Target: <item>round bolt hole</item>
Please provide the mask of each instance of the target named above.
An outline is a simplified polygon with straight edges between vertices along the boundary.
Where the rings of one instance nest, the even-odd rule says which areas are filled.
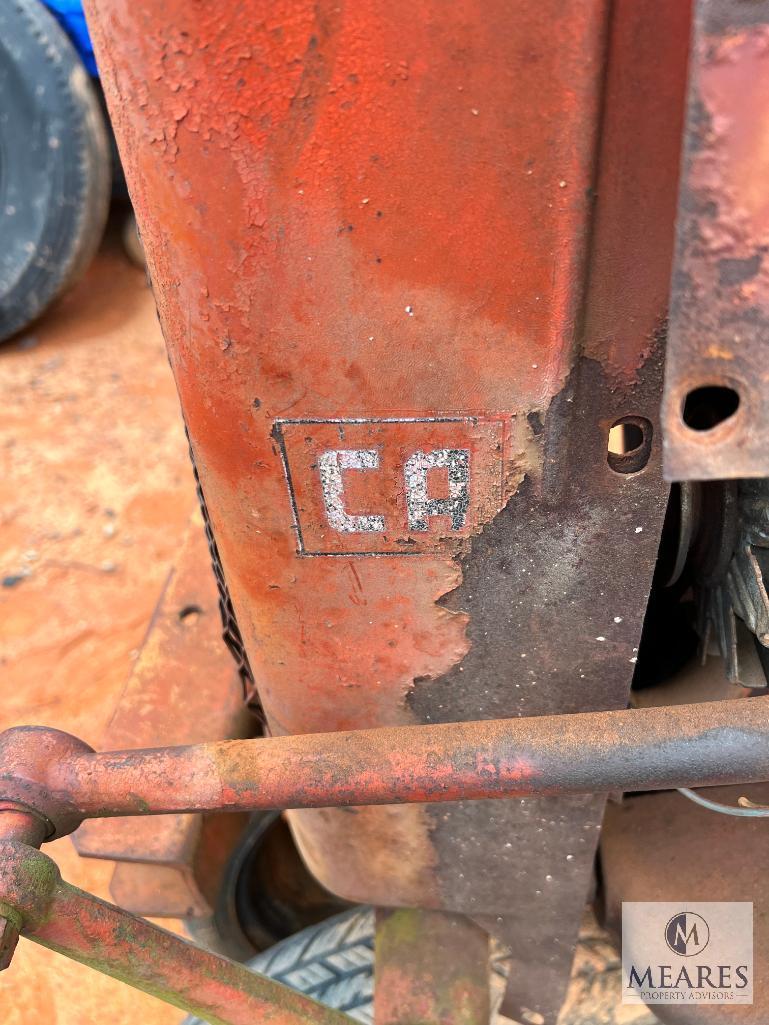
[[[610,428],[607,447],[607,463],[614,472],[625,474],[636,473],[645,467],[650,457],[652,440],[652,424],[647,418],[636,416],[626,416],[617,420]]]
[[[740,397],[736,390],[727,386],[708,385],[694,389],[687,394],[682,405],[682,418],[687,427],[694,431],[705,432],[712,430],[733,416],[738,410],[740,403]]]
[[[194,624],[202,613],[202,609],[197,605],[193,604],[183,606],[179,611],[178,616],[179,620],[187,626]]]

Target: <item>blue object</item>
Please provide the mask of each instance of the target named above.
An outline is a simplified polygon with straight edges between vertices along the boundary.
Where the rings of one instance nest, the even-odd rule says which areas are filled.
[[[98,77],[98,71],[95,60],[93,49],[82,6],[81,0],[43,0],[43,4],[50,10],[69,37],[91,76]]]

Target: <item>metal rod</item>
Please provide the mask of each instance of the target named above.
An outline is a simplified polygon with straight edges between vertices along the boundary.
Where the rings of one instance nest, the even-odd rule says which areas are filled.
[[[262,1021],[275,1025],[350,1025],[349,1017],[226,958],[212,954],[167,931],[63,882],[53,861],[44,854],[19,842],[0,843],[0,900],[22,918],[21,935],[201,1018],[213,1025],[257,1025]]]
[[[52,829],[45,819],[31,810],[0,804],[0,837],[4,840],[15,840],[33,847],[39,848],[47,838]]]
[[[75,750],[60,760],[50,758],[45,781],[51,792],[65,795],[83,818],[193,811],[315,807],[437,801],[716,785],[769,780],[769,698],[758,697],[701,704],[478,722],[392,728],[213,743],[186,747],[104,753]]]

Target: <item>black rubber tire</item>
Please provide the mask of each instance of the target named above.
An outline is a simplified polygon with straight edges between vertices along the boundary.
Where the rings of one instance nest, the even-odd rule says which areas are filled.
[[[353,1018],[368,1025],[373,1022],[374,915],[371,907],[357,907],[302,931],[282,941],[247,962],[249,968],[310,996],[329,1007],[343,1011]],[[189,1015],[182,1025],[206,1025],[202,1019]]]
[[[63,30],[39,0],[2,0],[0,7],[0,226],[3,242],[0,251],[0,342],[26,327],[85,270],[100,241],[107,217],[111,176],[107,129],[95,90],[80,59]]]

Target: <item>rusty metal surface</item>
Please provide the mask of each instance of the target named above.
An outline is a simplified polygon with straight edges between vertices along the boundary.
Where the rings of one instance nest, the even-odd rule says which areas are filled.
[[[253,735],[258,724],[245,710],[235,668],[222,639],[222,628],[218,608],[219,597],[200,514],[194,515],[162,593],[132,673],[100,743],[104,749],[124,749],[185,744]],[[79,855],[119,861],[110,888],[115,901],[127,910],[143,915],[181,917],[210,915],[222,869],[247,821],[243,815],[215,821],[210,816],[180,815],[141,821],[86,822],[73,837]]]
[[[432,803],[555,794],[585,794],[769,779],[769,698],[756,698],[651,708],[305,735],[98,754],[68,735],[44,728],[18,727],[0,734],[0,796],[6,801],[32,809],[50,823],[49,838],[72,831],[78,819],[191,811],[326,807],[367,804]]]
[[[490,995],[490,954],[488,933],[465,917],[444,912],[409,909],[385,910],[376,911],[374,1018],[375,1025],[412,1025],[415,1021],[427,1025],[489,1025],[491,1016]]]
[[[13,841],[34,847],[39,847],[47,837],[47,824],[44,818],[31,811],[10,804],[4,806],[0,804],[0,837],[5,840]],[[0,971],[6,970],[11,964],[20,936],[21,921],[14,909],[6,905],[0,896]]]
[[[246,967],[198,948],[177,936],[63,882],[55,863],[46,855],[19,841],[0,840],[0,907],[18,920],[21,935],[189,1012],[203,1016],[212,1025],[252,1025],[256,1020],[276,1025],[342,1025],[350,1019],[282,985],[250,971]]]
[[[447,718],[546,714],[623,706],[628,699],[667,492],[662,483],[659,408],[689,30],[689,3],[620,2],[613,5],[608,41],[586,291],[581,322],[576,327],[575,365],[566,387],[543,415],[543,479],[532,476],[474,546],[463,565],[463,584],[445,602],[450,609],[469,613],[470,652],[453,672],[415,687],[410,700],[426,713]],[[428,810],[440,856],[442,892],[448,902],[461,894],[512,951],[507,1013],[519,1020],[528,1015],[553,1020],[560,1006],[583,906],[590,889],[604,797],[578,797],[502,805]],[[606,439],[612,423],[629,417],[645,418],[644,447],[628,455],[620,473],[607,463]]]
[[[761,868],[766,850],[766,820],[729,818],[703,809],[676,792],[628,796],[620,803],[609,803],[601,839],[601,858],[606,922],[619,948],[622,901],[730,901],[748,901],[754,905],[754,949],[762,952],[769,943],[769,885]],[[769,1018],[769,961],[761,955],[755,959],[755,994],[752,1006],[691,1007],[670,1005],[654,1006],[655,1015],[667,1025],[764,1025]],[[726,804],[735,804],[738,796],[745,794],[762,805],[769,801],[769,785],[756,783],[748,788],[729,787],[708,789],[703,795]]]
[[[135,914],[161,918],[207,919],[214,915],[225,869],[247,823],[247,815],[235,815],[224,817],[205,815],[175,815],[176,824],[161,816],[160,841],[147,846],[144,840],[150,836],[152,822],[143,820],[136,823],[134,842],[130,849],[126,840],[127,826],[123,821],[115,830],[105,830],[102,839],[104,852],[114,837],[117,863],[110,883],[110,894],[118,905]],[[90,823],[86,831],[89,835],[97,830]],[[98,857],[112,857],[105,852]]]
[[[417,418],[490,419],[503,427],[503,451],[484,446],[496,495],[511,493],[527,467],[540,461],[526,416],[562,387],[570,365],[570,334],[581,281],[605,20],[603,3],[490,4],[474,1],[448,10],[441,3],[332,6],[299,2],[231,4],[194,12],[186,3],[91,4],[91,23],[205,497],[250,661],[273,733],[298,733],[414,722],[418,718],[405,699],[419,678],[440,676],[467,652],[466,617],[435,604],[460,581],[456,539],[441,516],[409,538],[422,544],[421,556],[323,557],[300,554],[289,485],[304,472],[287,446],[285,466],[275,426],[287,437],[307,420],[397,421],[401,434]],[[293,821],[309,864],[326,884],[344,892],[375,878],[395,896],[416,903],[437,891],[437,858],[423,811],[403,808]],[[370,507],[347,504],[352,514],[386,515],[393,476],[372,471],[378,502]],[[366,471],[345,470],[343,480],[365,488]],[[402,465],[393,506],[404,510]],[[411,455],[422,443],[422,428],[416,425]],[[534,92],[541,100],[536,109],[521,100]]]
[[[769,407],[765,398],[769,377],[769,279],[766,253],[769,245],[769,207],[766,184],[769,173],[769,155],[765,143],[767,110],[769,106],[769,4],[764,0],[698,0],[696,11],[687,108],[686,136],[673,281],[663,417],[665,437],[665,474],[671,480],[705,480],[769,475]],[[737,412],[711,428],[688,426],[683,415],[686,396],[697,388],[712,386],[732,389],[740,396]]]
[[[626,2],[567,2],[361,3],[344,7],[293,0],[192,7],[181,0],[87,3],[104,85],[140,227],[202,487],[232,600],[271,731],[286,734],[620,706],[626,702],[664,506],[657,413],[688,23],[688,5]],[[309,866],[329,888],[347,897],[439,906],[490,916],[520,948],[520,1004],[553,1017],[589,881],[602,798],[479,809],[366,808],[293,814],[290,821]],[[636,473],[617,473],[606,462],[611,423],[629,416],[649,421],[648,463]],[[519,940],[535,920],[543,933],[527,945]]]
[[[3,803],[0,807],[0,828],[3,838],[15,840],[38,848],[48,837],[48,826],[44,817],[29,809],[10,803]]]

